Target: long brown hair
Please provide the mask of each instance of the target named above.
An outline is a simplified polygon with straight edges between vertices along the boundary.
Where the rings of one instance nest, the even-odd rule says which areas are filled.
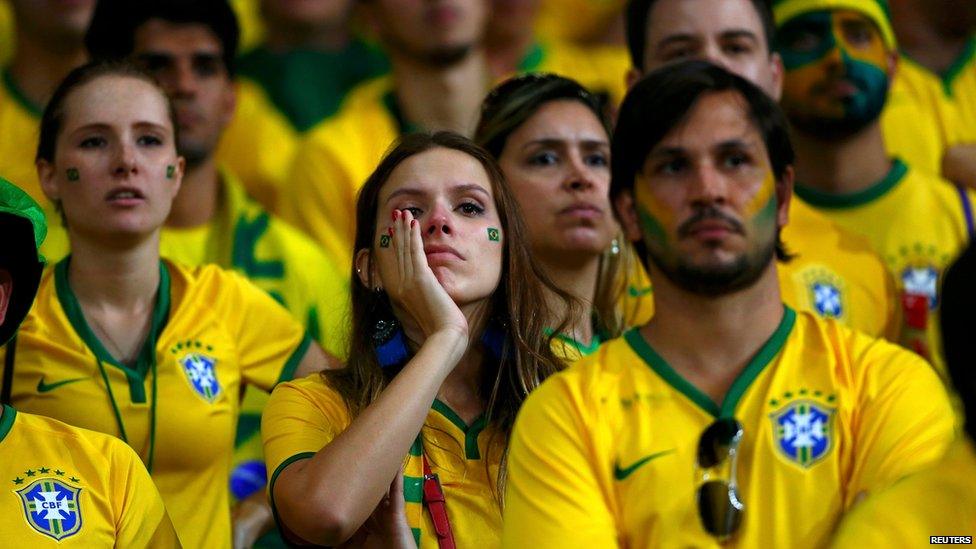
[[[566,299],[572,311],[574,299],[551,282],[531,255],[527,245],[526,232],[517,203],[492,155],[468,139],[452,132],[438,132],[433,134],[419,133],[407,135],[394,144],[365,183],[358,196],[354,252],[365,249],[375,254],[376,226],[380,191],[396,167],[408,158],[436,148],[452,149],[471,156],[483,166],[489,178],[504,238],[503,262],[500,283],[490,298],[488,315],[507,337],[500,363],[491,352],[485,352],[479,393],[486,402],[486,419],[500,434],[505,446],[517,413],[527,394],[547,377],[562,368],[563,362],[552,353],[550,337],[545,336],[545,329],[550,327],[551,315],[544,296],[547,289]],[[382,369],[376,356],[372,337],[378,322],[394,319],[395,315],[388,296],[360,283],[357,273],[352,272],[352,330],[347,364],[344,369],[322,372],[323,377],[341,396],[354,417],[375,400],[395,374]],[[499,475],[498,488],[504,483],[504,465]],[[481,333],[471,335],[472,341],[480,341]],[[567,322],[564,318],[557,331],[562,330]]]

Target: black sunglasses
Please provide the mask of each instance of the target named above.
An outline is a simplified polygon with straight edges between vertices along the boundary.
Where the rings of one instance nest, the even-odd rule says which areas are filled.
[[[699,440],[696,463],[698,476],[697,491],[697,503],[700,518],[703,526],[708,533],[722,540],[726,539],[736,532],[740,526],[744,505],[739,497],[736,479],[736,453],[744,433],[741,425],[735,418],[723,418],[715,421],[703,432]]]

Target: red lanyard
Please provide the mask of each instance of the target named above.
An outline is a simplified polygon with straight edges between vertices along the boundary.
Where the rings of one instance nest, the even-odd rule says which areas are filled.
[[[433,473],[429,465],[426,455],[422,455],[423,467],[423,501],[429,512],[433,523],[439,549],[455,549],[454,539],[446,509],[445,495],[437,475]]]

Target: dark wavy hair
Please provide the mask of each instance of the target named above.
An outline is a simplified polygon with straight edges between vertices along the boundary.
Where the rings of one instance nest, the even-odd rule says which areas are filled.
[[[360,250],[376,253],[376,228],[380,192],[395,169],[407,159],[437,148],[451,149],[468,155],[480,163],[488,175],[504,238],[503,262],[500,283],[490,299],[489,317],[504,331],[506,339],[500,363],[490,352],[485,352],[479,393],[487,403],[486,420],[495,427],[505,449],[518,410],[529,392],[564,365],[551,351],[551,338],[544,334],[551,318],[544,295],[546,287],[569,301],[574,299],[554,285],[531,256],[518,206],[496,162],[485,150],[458,134],[443,131],[432,134],[417,133],[404,136],[394,144],[365,183],[357,197],[354,254]],[[322,371],[323,377],[342,397],[352,416],[356,416],[376,399],[396,373],[381,368],[376,355],[372,338],[377,322],[396,318],[387,294],[361,284],[354,267],[352,275],[352,328],[347,365],[344,369]],[[497,480],[499,502],[504,478],[504,465]],[[472,341],[480,341],[481,333],[470,335]]]
[[[947,371],[953,387],[961,399],[965,412],[965,430],[971,441],[976,441],[976,370],[973,366],[976,360],[972,345],[972,312],[976,306],[976,290],[973,286],[973,281],[976,277],[976,244],[971,244],[948,270],[944,276],[942,302],[940,310],[940,317],[943,349]]]

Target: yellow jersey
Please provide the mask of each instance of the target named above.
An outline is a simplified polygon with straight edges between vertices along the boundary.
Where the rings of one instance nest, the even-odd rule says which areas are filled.
[[[956,440],[940,461],[931,467],[905,479],[880,493],[873,494],[854,508],[841,524],[832,546],[840,548],[887,547],[918,547],[928,544],[930,536],[969,536],[968,544],[976,534],[976,451],[971,440],[967,437]]]
[[[14,53],[16,38],[16,31],[11,7],[6,0],[0,0],[0,66],[5,66],[11,59]]]
[[[277,381],[290,379],[311,341],[300,325],[270,297],[238,275],[210,266],[192,269],[161,260],[158,296],[147,341],[135,365],[124,365],[112,357],[92,331],[68,282],[68,258],[45,271],[33,309],[17,333],[10,402],[23,411],[53,417],[74,425],[117,436],[128,442],[147,464],[182,543],[188,547],[231,547],[231,528],[228,483],[242,385],[248,384],[270,390]]]
[[[973,214],[973,192],[959,189],[936,177],[910,168],[899,159],[895,159],[887,176],[869,188],[859,192],[845,195],[830,194],[797,184],[795,194],[839,225],[852,232],[865,236],[884,261],[895,281],[902,321],[900,343],[931,361],[940,372],[944,372],[938,318],[941,278],[944,270],[967,244],[974,231]]]
[[[958,56],[952,65],[941,79],[945,93],[955,107],[955,141],[970,143],[976,142],[976,35],[968,41],[962,53]]]
[[[457,547],[489,548],[498,546],[501,532],[501,511],[496,497],[495,482],[502,453],[499,437],[492,438],[495,431],[482,417],[468,425],[442,401],[435,400],[417,439],[404,459],[404,491],[406,517],[420,549],[437,547],[437,540],[429,514],[423,510],[422,495],[423,469],[421,456],[426,455],[433,473],[438,475],[444,491],[448,516]],[[305,378],[282,384],[274,391],[262,418],[262,433],[272,496],[276,478],[284,468],[298,460],[309,458],[328,444],[351,423],[352,419],[340,395],[329,386],[318,373]]]
[[[66,231],[60,221],[60,215],[55,211],[54,204],[46,198],[41,189],[36,170],[34,160],[37,150],[38,135],[42,108],[31,103],[16,85],[8,71],[0,69],[0,133],[3,137],[0,141],[0,175],[26,192],[44,209],[48,224],[48,235],[40,250],[48,261],[56,261],[67,255],[69,247]]]
[[[822,318],[834,319],[844,325],[861,331],[869,335],[897,341],[900,318],[896,306],[894,282],[878,254],[874,252],[868,240],[836,225],[801,200],[795,199],[790,202],[789,222],[780,235],[788,252],[795,255],[791,261],[777,263],[782,300],[793,309],[813,312]]]
[[[911,167],[933,175],[942,174],[942,160],[946,150],[957,133],[956,110],[944,94],[938,77],[903,55],[899,59],[897,73],[891,85],[884,109],[879,117],[886,150],[891,157],[900,157]]]
[[[952,439],[954,418],[943,384],[924,360],[889,343],[785,307],[782,322],[733,383],[721,404],[716,403],[673,370],[635,328],[544,383],[527,398],[516,422],[509,451],[503,539],[503,547],[720,547],[701,525],[696,504],[696,456],[699,437],[717,418],[736,417],[745,432],[737,451],[737,478],[740,499],[745,506],[740,527],[728,545],[747,547],[818,547],[827,542],[834,526],[861,491],[874,491],[937,460]]]
[[[181,547],[158,492],[144,466],[130,448],[114,437],[74,427],[50,418],[17,412],[13,407],[3,406],[0,421],[0,480],[6,486],[0,498],[0,538],[12,546],[37,547],[143,547],[164,548]]]

